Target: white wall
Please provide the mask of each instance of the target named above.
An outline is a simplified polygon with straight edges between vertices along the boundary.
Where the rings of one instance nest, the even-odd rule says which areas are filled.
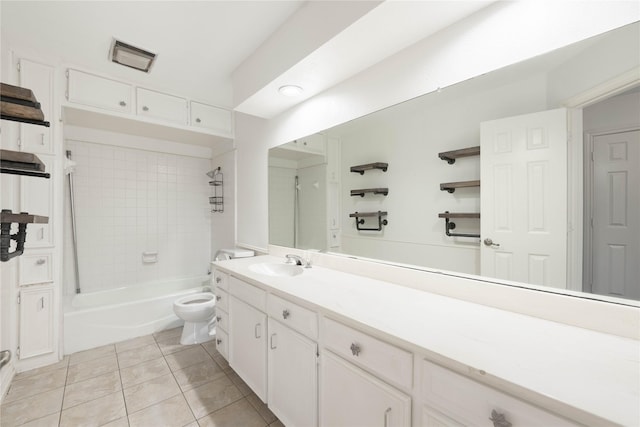
[[[235,175],[236,169],[236,152],[234,150],[215,157],[211,161],[211,165],[210,169],[214,169],[220,167],[223,174],[223,186],[224,208],[224,212],[211,212],[211,256],[214,256],[217,251],[222,248],[232,248],[235,244],[235,217],[236,195],[235,196],[236,179]],[[213,196],[214,188],[209,187],[209,194]],[[212,206],[208,207],[211,211]]]
[[[634,92],[624,93],[592,105],[584,109],[583,121],[583,125],[585,132],[594,132],[607,131],[617,129],[626,129],[640,126],[640,88],[636,88]]]
[[[523,1],[497,3],[418,43],[346,81],[267,122],[238,114],[236,122],[236,142],[238,150],[238,242],[254,247],[266,249],[268,242],[267,199],[267,148],[314,133],[383,108],[458,82],[552,50],[640,19],[640,13],[635,2],[619,2]]]
[[[65,144],[77,165],[73,176],[76,214],[80,277],[80,285],[83,292],[111,289],[146,282],[182,277],[200,276],[206,273],[211,257],[209,191],[207,172],[211,169],[210,158],[176,154],[137,148],[119,147],[121,139],[129,139],[129,147],[142,147],[146,141],[142,138],[94,130],[66,129]],[[66,217],[65,238],[65,294],[74,294],[74,277],[69,206],[67,201],[65,208]],[[143,252],[157,252],[157,263],[143,263]],[[174,151],[180,151],[182,144],[174,144]],[[185,146],[182,152],[189,153],[191,147]]]

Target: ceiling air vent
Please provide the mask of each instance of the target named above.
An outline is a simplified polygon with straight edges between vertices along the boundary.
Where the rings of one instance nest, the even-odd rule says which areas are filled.
[[[113,62],[148,73],[157,55],[155,54],[114,39],[110,51],[110,58]]]

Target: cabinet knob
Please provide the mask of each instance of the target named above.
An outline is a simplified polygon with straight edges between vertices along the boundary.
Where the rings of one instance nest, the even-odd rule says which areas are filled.
[[[201,119],[200,118],[196,118],[195,122],[197,123],[201,123]]]
[[[144,106],[143,105],[142,110],[146,112],[146,111],[150,111],[149,110],[148,106]]]
[[[216,277],[216,283],[220,283],[222,281],[221,277]]]
[[[494,427],[510,427],[513,425],[508,421],[507,421],[506,417],[504,414],[500,413],[495,410],[492,410],[490,419],[493,423]]]
[[[355,343],[352,343],[350,347],[350,349],[352,353],[352,355],[357,356],[359,356],[359,354],[361,351],[361,349],[359,345]]]
[[[45,264],[46,260],[42,258],[40,260],[39,258],[36,262],[37,265],[41,265]]]
[[[216,295],[216,301],[220,301],[222,298],[222,297],[218,295],[217,297]]]
[[[222,318],[221,316],[217,316],[216,318],[217,322],[220,322]]]
[[[220,339],[216,339],[216,342],[219,346],[222,342],[222,340]]]
[[[124,107],[128,104],[124,101],[120,101],[119,104],[120,106]]]
[[[290,316],[290,314],[289,310],[285,309],[284,309],[282,313],[283,318],[286,319]]]

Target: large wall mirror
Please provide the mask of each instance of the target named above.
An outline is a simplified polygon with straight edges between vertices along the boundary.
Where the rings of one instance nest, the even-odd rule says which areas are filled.
[[[620,303],[629,303],[640,298],[640,25],[635,23],[549,53],[434,92],[269,150],[269,236],[270,244],[329,252],[579,292]]]

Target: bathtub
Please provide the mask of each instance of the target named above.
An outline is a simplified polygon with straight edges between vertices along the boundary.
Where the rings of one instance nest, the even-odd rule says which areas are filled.
[[[210,276],[206,276],[163,282],[157,282],[134,285],[130,287],[79,294],[67,297],[64,304],[64,353],[68,354],[153,333],[182,325],[182,321],[173,313],[173,302],[180,297],[191,293],[202,292],[203,287],[210,285]]]

